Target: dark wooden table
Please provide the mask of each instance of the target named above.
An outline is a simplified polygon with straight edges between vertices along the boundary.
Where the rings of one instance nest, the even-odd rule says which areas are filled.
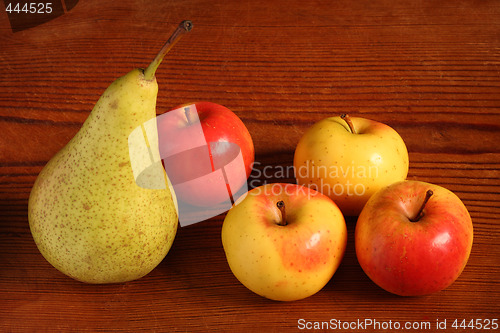
[[[380,331],[390,332],[389,323],[411,324],[414,332],[435,331],[438,322],[446,321],[447,332],[482,331],[477,328],[459,328],[463,321],[500,319],[500,2],[496,0],[474,1],[391,1],[387,0],[337,1],[200,1],[112,1],[80,0],[72,10],[69,1],[51,21],[28,28],[28,21],[18,22],[14,33],[2,5],[0,10],[0,332],[143,330],[173,332],[279,332],[298,331],[307,322],[379,322]],[[347,219],[349,238],[346,255],[337,273],[324,289],[312,297],[292,303],[273,302],[257,296],[240,284],[229,270],[219,236],[224,215],[179,230],[170,253],[154,271],[138,281],[112,285],[91,285],[79,283],[58,272],[40,255],[32,239],[27,220],[27,200],[34,181],[44,164],[76,133],[102,92],[113,80],[136,67],[146,67],[179,21],[190,18],[196,27],[173,49],[156,74],[159,83],[158,114],[184,102],[207,100],[227,106],[240,116],[253,136],[259,165],[291,166],[296,143],[307,128],[320,119],[345,112],[387,123],[399,132],[407,144],[410,157],[409,179],[428,181],[451,189],[463,200],[472,215],[475,235],[470,261],[459,279],[444,291],[425,297],[398,297],[385,292],[370,281],[358,265],[354,251],[353,236],[356,218]],[[332,328],[328,331],[373,332],[374,325],[346,330]],[[260,180],[294,182],[290,177]],[[428,322],[433,330],[423,329]]]

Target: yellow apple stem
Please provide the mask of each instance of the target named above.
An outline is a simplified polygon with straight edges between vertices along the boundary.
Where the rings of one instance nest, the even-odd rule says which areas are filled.
[[[348,114],[342,114],[340,117],[346,122],[349,127],[349,128],[353,134],[356,134],[354,127],[354,126],[350,117]]]
[[[162,61],[164,57],[181,37],[187,32],[191,30],[193,26],[192,21],[186,20],[181,22],[177,28],[163,46],[162,48],[155,58],[150,64],[144,72],[144,76],[146,80],[151,81],[154,77],[156,71],[158,67]]]
[[[280,211],[281,215],[281,221],[277,224],[281,226],[285,226],[287,225],[286,216],[285,205],[284,201],[281,200],[277,202],[277,206]]]
[[[423,217],[424,213],[423,211],[424,211],[425,206],[430,198],[433,194],[433,191],[429,189],[429,190],[426,191],[426,195],[422,204],[418,212],[414,218],[410,219],[411,222],[417,222]]]

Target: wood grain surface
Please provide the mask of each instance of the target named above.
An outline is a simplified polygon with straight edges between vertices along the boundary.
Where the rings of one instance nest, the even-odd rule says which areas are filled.
[[[4,6],[0,9],[0,332],[128,331],[189,332],[300,332],[301,319],[308,322],[373,320],[385,323],[431,323],[432,330],[410,329],[415,332],[436,331],[436,323],[446,321],[446,332],[482,331],[452,327],[454,320],[500,319],[500,2],[496,0],[472,1],[461,0],[427,1],[379,0],[341,1],[250,0],[116,1],[80,0],[73,9],[45,23],[13,33]],[[185,102],[207,100],[227,106],[243,119],[253,138],[258,162],[253,185],[276,181],[294,182],[292,177],[255,177],[264,166],[291,166],[295,147],[303,132],[316,121],[345,112],[386,123],[398,131],[407,144],[410,157],[409,179],[427,181],[449,188],[461,198],[471,213],[475,235],[470,260],[461,276],[450,288],[425,297],[398,297],[385,292],[369,280],[356,261],[353,235],[356,218],[347,218],[349,237],[345,258],[331,281],[317,294],[301,301],[286,303],[270,301],[250,292],[231,275],[219,237],[224,214],[179,230],[172,249],[162,263],[147,276],[134,282],[110,285],[91,285],[79,283],[58,272],[42,257],[32,239],[27,220],[27,204],[30,190],[43,165],[74,136],[103,91],[111,82],[132,69],[147,66],[180,20],[191,19],[195,28],[175,46],[156,74],[159,83],[158,114]],[[369,326],[352,329],[326,329],[317,331],[384,332],[397,331]]]

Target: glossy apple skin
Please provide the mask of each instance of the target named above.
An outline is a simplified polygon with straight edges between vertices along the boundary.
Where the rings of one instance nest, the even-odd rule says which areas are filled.
[[[201,176],[206,175],[232,161],[240,151],[243,159],[244,173],[232,166],[224,169],[229,177],[238,183],[238,189],[245,183],[251,172],[254,160],[254,146],[250,133],[239,117],[226,107],[215,103],[203,101],[178,106],[168,112],[194,104],[197,112],[199,121],[190,124],[181,112],[178,117],[157,117],[157,122],[160,153],[161,157],[172,156],[164,159],[164,164],[167,174],[174,185],[177,198],[193,205],[210,207],[221,202],[228,196],[228,188],[211,182],[219,180],[213,178],[194,180]],[[189,185],[179,189],[174,183],[182,183],[191,181]],[[240,148],[237,152],[235,148],[236,144]]]
[[[376,191],[397,181],[405,180],[408,174],[409,160],[406,146],[400,135],[392,128],[380,122],[358,117],[351,117],[356,133],[351,132],[346,122],[339,117],[331,117],[318,122],[308,129],[298,143],[295,152],[294,161],[297,183],[318,190],[333,199],[346,216],[357,216],[368,200]]]
[[[222,242],[230,269],[241,283],[254,292],[271,300],[288,301],[302,299],[314,294],[324,287],[332,277],[340,264],[346,247],[347,233],[345,222],[341,212],[332,200],[318,192],[295,184],[280,184],[276,183],[262,186],[251,190],[243,200],[233,207],[227,214],[222,227]],[[285,204],[287,226],[278,225],[282,215],[276,205],[282,199]]]
[[[358,261],[369,278],[386,291],[403,296],[412,296],[425,295],[437,292],[449,286],[459,277],[469,258],[473,241],[473,225],[468,211],[462,202],[454,193],[440,186],[418,181],[404,181],[393,184],[372,196],[359,216],[355,231],[355,245]],[[411,222],[421,206],[428,189],[434,192],[425,206],[423,218],[416,222]]]

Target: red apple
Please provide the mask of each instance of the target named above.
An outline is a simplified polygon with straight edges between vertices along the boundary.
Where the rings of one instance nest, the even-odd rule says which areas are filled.
[[[473,239],[473,228],[470,216],[462,201],[453,193],[443,187],[419,181],[403,181],[391,185],[375,193],[369,200],[363,209],[358,219],[355,231],[355,245],[357,258],[362,268],[372,281],[387,291],[404,296],[425,295],[440,291],[453,283],[459,276],[467,263],[471,250]]]
[[[229,109],[219,104],[208,102],[199,102],[192,104],[179,106],[157,117],[158,134],[160,155],[163,160],[166,172],[173,187],[178,200],[194,206],[209,207],[225,202],[230,206],[233,195],[246,184],[247,179],[251,172],[254,159],[254,146],[249,132],[239,117]]]

